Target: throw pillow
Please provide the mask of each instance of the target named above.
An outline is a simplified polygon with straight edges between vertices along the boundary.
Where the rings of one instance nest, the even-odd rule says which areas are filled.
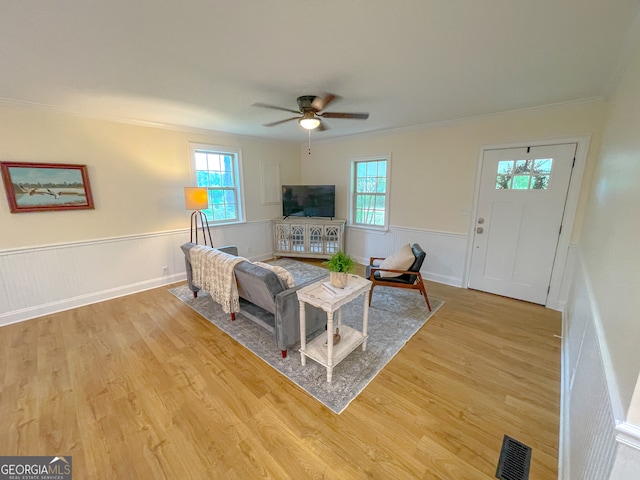
[[[253,262],[254,264],[259,266],[270,270],[277,274],[278,276],[289,289],[296,286],[295,280],[291,274],[284,268],[279,266],[261,262]]]
[[[407,270],[412,265],[415,259],[410,243],[406,245],[385,259],[380,265],[381,268],[400,270]],[[384,278],[387,277],[396,277],[401,275],[400,273],[380,271],[380,276]]]

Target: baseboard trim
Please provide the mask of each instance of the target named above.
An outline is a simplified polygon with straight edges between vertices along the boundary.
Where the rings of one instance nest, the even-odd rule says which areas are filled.
[[[423,279],[459,288],[463,288],[463,283],[461,278],[455,277],[446,276],[432,273],[424,273],[422,275]]]

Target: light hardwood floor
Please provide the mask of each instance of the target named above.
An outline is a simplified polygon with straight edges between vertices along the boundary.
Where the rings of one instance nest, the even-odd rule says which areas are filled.
[[[533,447],[530,479],[557,479],[560,365],[560,314],[539,306],[474,291],[426,282],[428,295],[446,300],[444,305],[340,416],[334,414],[174,297],[164,287],[0,328],[0,455],[72,455],[74,479],[251,479],[255,478],[400,479],[493,480],[504,434]],[[299,361],[299,356],[290,351],[291,361]]]

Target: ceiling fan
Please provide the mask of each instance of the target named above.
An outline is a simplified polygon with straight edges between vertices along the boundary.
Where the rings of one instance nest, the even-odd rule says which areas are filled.
[[[330,118],[353,119],[365,120],[369,117],[369,113],[354,113],[322,112],[331,102],[339,98],[331,93],[324,96],[305,95],[297,98],[298,111],[290,109],[263,103],[254,103],[253,106],[280,110],[298,114],[297,116],[266,124],[263,126],[273,126],[297,119],[299,123],[304,129],[311,130],[316,128],[320,131],[328,129],[321,121],[321,118]]]

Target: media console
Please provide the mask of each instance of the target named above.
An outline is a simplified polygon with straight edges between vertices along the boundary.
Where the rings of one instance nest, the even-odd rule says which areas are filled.
[[[274,252],[275,256],[318,258],[328,258],[338,251],[344,249],[344,234],[345,220],[320,217],[288,217],[273,220],[274,242]]]

